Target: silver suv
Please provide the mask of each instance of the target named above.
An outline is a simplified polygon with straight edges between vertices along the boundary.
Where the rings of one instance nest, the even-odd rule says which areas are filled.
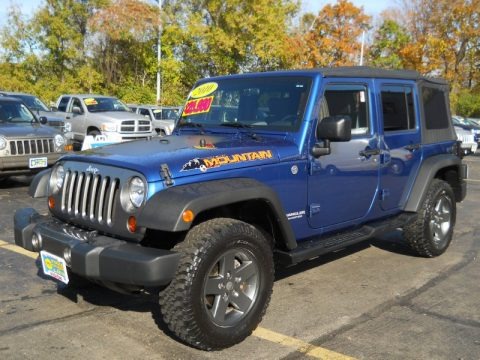
[[[62,134],[57,130],[49,126],[44,126],[37,120],[32,112],[19,99],[8,97],[0,97],[0,178],[16,175],[34,173],[53,164],[64,152],[64,147],[67,141]]]
[[[65,113],[65,121],[71,123],[71,127],[74,141],[82,143],[86,135],[90,135],[94,136],[102,134],[107,135],[114,133],[121,135],[122,141],[146,138],[151,136],[156,135],[150,120],[142,116],[132,113],[130,109],[118,99],[114,97],[88,94],[76,94],[72,95],[61,95],[55,104],[59,112]]]

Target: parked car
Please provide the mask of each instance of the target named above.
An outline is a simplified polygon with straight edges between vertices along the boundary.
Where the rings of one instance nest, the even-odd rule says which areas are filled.
[[[66,138],[70,137],[71,128],[71,124],[64,121],[64,115],[55,111],[52,111],[42,100],[35,96],[31,94],[15,92],[0,91],[0,96],[7,96],[17,98],[23,101],[28,108],[38,117],[46,117],[47,121],[47,125],[57,128],[60,131],[64,133]]]
[[[454,127],[457,137],[458,140],[461,141],[461,148],[464,155],[476,154],[475,153],[478,147],[478,144],[476,140],[475,142],[475,138],[474,134],[470,131],[458,126],[454,126]]]
[[[181,107],[172,107],[149,105],[137,105],[129,108],[133,111],[150,119],[154,126],[155,131],[160,135],[170,135],[174,129],[175,123],[178,119],[180,115]]]
[[[452,119],[454,126],[459,127],[469,132],[474,135],[474,140],[478,143],[480,140],[480,126],[473,122],[472,122],[465,118],[457,115],[456,116],[452,116]]]
[[[72,94],[70,95],[61,95],[56,102],[56,107],[58,111],[64,113],[66,121],[71,122],[73,137],[74,141],[81,144],[87,135],[95,136],[102,134],[107,136],[113,133],[120,135],[122,141],[140,139],[144,139],[156,135],[151,120],[134,113],[123,103],[119,99],[109,96],[86,94]]]
[[[50,213],[42,217],[34,208],[18,209],[14,217],[16,245],[39,253],[45,274],[67,283],[69,271],[116,290],[135,293],[145,288],[159,288],[159,311],[170,330],[185,343],[206,350],[215,350],[234,345],[250,335],[262,320],[271,297],[276,267],[299,263],[391,231],[403,230],[403,236],[397,238],[410,246],[412,255],[431,258],[444,254],[452,241],[456,218],[456,205],[466,197],[467,165],[462,160],[448,107],[448,85],[444,80],[425,77],[414,71],[373,69],[366,67],[337,68],[271,72],[213,77],[198,81],[188,97],[183,112],[171,137],[157,141],[146,140],[93,149],[88,152],[64,156],[53,168],[36,176],[30,188],[32,196],[45,198]],[[339,171],[325,171],[327,165],[341,164]],[[303,294],[297,294],[292,303],[308,301]]]
[[[37,172],[52,165],[59,157],[65,153],[66,140],[63,134],[54,128],[44,125],[47,121],[46,117],[41,117],[39,121],[25,104],[21,100],[12,97],[2,96],[0,99],[0,177],[7,177],[13,175],[29,174]]]

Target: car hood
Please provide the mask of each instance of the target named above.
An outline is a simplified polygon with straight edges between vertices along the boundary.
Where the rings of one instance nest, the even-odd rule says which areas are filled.
[[[114,121],[119,120],[147,120],[149,119],[145,117],[131,112],[121,111],[108,111],[104,112],[89,112],[88,115],[90,117],[94,117],[98,119],[110,120]]]
[[[53,121],[58,122],[62,121],[62,123],[65,119],[65,118],[64,114],[60,112],[46,111],[38,111],[38,115],[38,116],[42,117],[43,116],[47,118],[49,122],[50,121]],[[36,110],[34,113],[36,113],[37,114]]]
[[[21,124],[0,123],[0,135],[9,138],[16,138],[20,137],[24,138],[37,137],[52,137],[59,132],[50,127],[34,123],[34,124],[25,123]]]
[[[135,170],[145,175],[149,182],[161,180],[160,173],[161,165],[167,164],[173,179],[182,177],[261,165],[271,164],[287,158],[292,159],[300,157],[298,147],[295,143],[284,138],[263,137],[254,139],[247,135],[229,135],[174,135],[161,138],[155,137],[149,140],[141,140],[106,146],[66,156],[63,160],[69,160],[85,162],[87,167],[95,163],[120,167]]]

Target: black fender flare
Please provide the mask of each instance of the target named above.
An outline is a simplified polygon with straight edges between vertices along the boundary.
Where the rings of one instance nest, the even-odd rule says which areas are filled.
[[[451,154],[442,154],[430,157],[424,160],[419,170],[409,193],[404,194],[404,197],[408,197],[405,202],[404,211],[413,212],[417,212],[420,208],[422,204],[429,185],[439,170],[445,168],[454,166],[458,167],[459,174],[461,174],[462,161],[458,156]]]
[[[35,175],[30,184],[28,192],[29,195],[34,198],[40,198],[49,196],[48,191],[50,175],[52,170],[51,168],[44,170]]]
[[[150,198],[137,216],[137,224],[142,227],[171,232],[186,231],[190,229],[191,223],[183,222],[182,217],[183,212],[189,209],[196,215],[203,211],[227,205],[250,200],[264,200],[272,210],[284,240],[284,245],[290,250],[296,248],[297,244],[295,236],[286,216],[282,205],[276,194],[272,189],[256,180],[248,178],[234,178],[181,185],[168,188],[157,193]]]

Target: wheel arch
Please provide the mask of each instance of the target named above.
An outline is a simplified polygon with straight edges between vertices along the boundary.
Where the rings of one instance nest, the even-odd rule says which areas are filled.
[[[456,203],[462,201],[465,196],[465,183],[463,180],[466,176],[466,167],[458,156],[451,154],[443,154],[430,157],[424,160],[419,170],[412,187],[405,202],[404,211],[418,212],[424,200],[427,189],[431,182],[435,178],[447,181],[454,191]]]
[[[87,136],[91,131],[97,131],[101,133],[100,129],[98,127],[94,126],[92,126],[92,125],[88,127],[86,132]]]
[[[188,231],[194,225],[216,217],[229,217],[244,221],[256,226],[265,233],[271,236],[276,245],[291,250],[297,247],[296,239],[280,202],[276,194],[272,189],[253,179],[243,178],[218,180],[171,187],[152,196],[138,215],[138,225],[151,229],[172,232]],[[196,215],[193,222],[183,222],[182,215],[186,210],[190,210]]]

